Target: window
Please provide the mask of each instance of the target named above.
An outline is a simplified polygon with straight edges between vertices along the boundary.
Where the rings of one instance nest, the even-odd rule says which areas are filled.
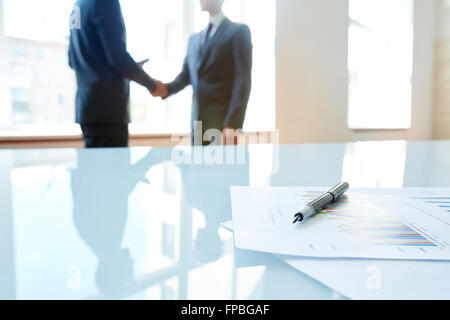
[[[0,71],[0,82],[8,85],[8,103],[0,105],[0,131],[21,132],[32,127],[31,131],[44,133],[52,127],[58,128],[58,133],[79,133],[79,129],[74,122],[74,108],[76,85],[74,73],[68,66],[67,57],[70,13],[75,0],[0,0],[4,7],[0,12],[0,23],[5,27],[0,29],[0,56],[4,57]],[[151,59],[144,69],[153,77],[165,81],[172,81],[181,70],[189,36],[207,25],[207,14],[200,12],[198,0],[164,0],[128,1],[120,0],[127,29],[128,50],[136,60]],[[252,31],[254,50],[253,88],[245,125],[246,130],[270,130],[275,128],[275,0],[226,0],[224,10],[227,16],[236,21],[248,23]],[[131,86],[131,113],[132,123],[129,130],[133,133],[178,133],[189,132],[192,91],[190,87],[179,94],[166,100],[152,98],[145,89],[134,83]],[[13,90],[27,90],[28,96],[26,103],[17,98],[19,92]]]
[[[47,81],[45,72],[37,71],[34,74],[34,78],[37,83],[46,83]]]
[[[13,117],[14,121],[18,123],[30,121],[31,114],[30,111],[30,93],[28,89],[13,88],[11,93],[12,101]]]
[[[38,60],[42,60],[41,61],[45,59],[45,52],[43,50],[39,49],[38,49],[35,54],[35,58]]]
[[[15,45],[14,47],[14,44],[11,48],[11,55],[17,58],[27,58],[28,56],[28,48],[25,46]]]
[[[411,123],[412,69],[413,45],[413,0],[349,0],[350,13],[349,36],[349,109],[348,126],[353,129],[392,129],[409,128]]]
[[[129,52],[138,60],[149,57],[150,61],[145,68],[152,76],[163,81],[172,81],[181,70],[189,37],[192,33],[200,31],[208,25],[208,14],[201,12],[198,0],[189,0],[181,2],[177,0],[168,0],[163,2],[156,0],[149,0],[144,3],[127,2],[121,1],[127,27]],[[246,23],[251,27],[254,49],[253,84],[252,93],[244,126],[244,130],[273,130],[275,126],[275,0],[226,0],[224,7],[224,13],[233,21]],[[149,99],[147,91],[133,83],[131,99],[132,120],[140,131],[173,132],[188,132],[190,123],[191,101],[192,90],[188,88],[176,96],[164,101]],[[152,30],[150,35],[148,30]]]
[[[23,63],[14,63],[14,62],[10,64],[10,81],[13,87],[17,87],[18,86],[28,88],[26,87],[30,87],[32,79],[32,70],[30,66],[30,65]]]
[[[224,12],[232,21],[244,23],[248,24],[252,32],[253,52],[253,60],[252,91],[248,107],[244,126],[244,130],[251,131],[266,131],[275,129],[276,108],[275,107],[275,50],[276,0],[226,0],[224,4]],[[208,15],[201,12],[200,8],[199,1],[195,0],[195,31],[198,32],[207,26],[208,22]]]
[[[0,108],[0,116],[2,120],[0,126],[0,131],[6,134],[31,135],[46,135],[51,131],[57,134],[66,133],[70,134],[79,132],[77,127],[74,123],[74,113],[75,79],[73,73],[67,65],[67,50],[68,20],[74,1],[70,0],[44,0],[40,1],[22,0],[0,0],[4,7],[0,12],[0,55],[2,59],[0,71],[0,82],[5,84],[10,93],[2,92],[3,98]],[[63,106],[58,103],[60,99],[71,102]],[[9,74],[5,73],[3,66],[9,67]],[[54,127],[59,127],[56,133]]]
[[[156,0],[148,0],[146,1],[121,1],[122,8],[127,29],[127,43],[130,54],[137,60],[150,59],[144,69],[153,77],[162,81],[170,81],[180,72],[185,50],[185,37],[189,32],[184,22],[188,19],[186,6],[189,1],[169,0],[162,1]],[[189,89],[182,92],[176,96],[166,100],[151,97],[146,89],[135,83],[131,83],[131,117],[133,124],[131,128],[138,132],[165,133],[175,132],[180,133],[189,131],[190,107],[191,94]]]

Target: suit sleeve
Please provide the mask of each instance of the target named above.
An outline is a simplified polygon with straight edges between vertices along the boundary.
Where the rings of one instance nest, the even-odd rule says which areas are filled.
[[[143,70],[132,58],[126,50],[125,29],[120,4],[118,0],[105,0],[99,1],[94,13],[93,22],[95,26],[107,60],[110,65],[114,69],[123,77],[136,82],[152,91],[156,90],[156,82],[149,76]]]
[[[184,61],[181,73],[179,74],[173,82],[167,84],[168,92],[168,96],[170,96],[176,94],[181,91],[186,87],[191,84],[189,72],[188,60],[188,56],[186,56],[184,60]]]
[[[244,119],[250,95],[251,87],[252,57],[252,45],[250,29],[245,25],[238,30],[233,38],[232,43],[234,66],[234,74],[233,87],[231,101],[228,111],[223,124],[224,127],[229,127],[235,129],[240,129],[242,125],[242,119]]]
[[[68,63],[70,68],[73,69],[74,69],[73,58],[72,59],[73,52],[72,43],[71,41],[69,45],[68,56]]]

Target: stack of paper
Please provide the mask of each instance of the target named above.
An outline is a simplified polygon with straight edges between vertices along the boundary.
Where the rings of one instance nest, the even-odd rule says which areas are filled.
[[[327,188],[303,188],[279,187],[258,189],[246,187],[233,187],[231,191],[233,215],[233,228],[235,236],[235,243],[238,248],[278,254],[288,263],[345,295],[352,298],[450,298],[450,281],[436,280],[440,271],[444,279],[450,269],[450,218],[450,189],[444,189],[354,189],[347,192],[345,197],[302,224],[292,225],[294,214],[308,202],[327,190]],[[389,284],[369,286],[368,282],[371,274],[383,273],[385,280],[389,279]],[[411,283],[420,283],[421,288],[415,291],[410,288]],[[356,282],[359,274],[361,278]]]

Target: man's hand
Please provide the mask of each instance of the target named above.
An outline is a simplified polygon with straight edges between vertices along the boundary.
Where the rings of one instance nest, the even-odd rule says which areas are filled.
[[[144,68],[143,67],[149,60],[150,59],[146,59],[144,60],[136,63],[138,64],[140,68]]]
[[[153,97],[157,97],[166,98],[168,95],[168,89],[166,85],[162,82],[158,80],[156,80],[156,82],[157,86],[155,91],[151,92]]]

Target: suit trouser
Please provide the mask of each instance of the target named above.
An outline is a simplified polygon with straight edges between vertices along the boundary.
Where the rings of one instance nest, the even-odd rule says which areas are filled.
[[[205,132],[198,132],[194,129],[191,129],[191,145],[194,146],[201,146],[220,145],[222,142],[222,137],[220,136],[215,136],[207,137],[205,136]],[[238,140],[236,136],[233,143],[237,144]]]
[[[105,148],[124,147],[128,147],[128,139],[129,137],[128,124],[118,125],[114,125],[104,124],[100,125],[80,124],[81,127],[86,148]]]
[[[220,125],[215,126],[209,122],[198,119],[194,121],[191,125],[191,142],[192,146],[198,146],[221,145],[221,136],[215,136],[223,130],[222,126]],[[208,136],[207,132],[212,129],[215,131],[210,133],[214,134],[214,136]]]

